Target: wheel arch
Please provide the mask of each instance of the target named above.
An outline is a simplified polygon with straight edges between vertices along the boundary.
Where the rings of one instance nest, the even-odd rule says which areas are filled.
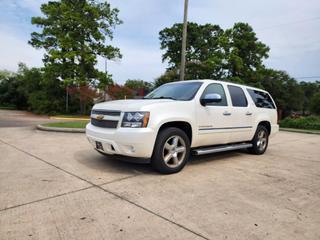
[[[264,126],[267,130],[268,131],[268,135],[272,134],[271,133],[271,123],[268,121],[261,121],[258,123],[258,127],[260,124],[260,126]]]
[[[173,127],[180,129],[185,132],[189,139],[191,146],[193,136],[192,129],[193,131],[191,124],[189,122],[185,121],[170,121],[163,123],[158,130],[157,136],[161,130],[166,128]]]

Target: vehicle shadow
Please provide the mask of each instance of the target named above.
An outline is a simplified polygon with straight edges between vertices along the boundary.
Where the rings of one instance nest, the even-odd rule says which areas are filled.
[[[138,174],[140,173],[152,175],[159,175],[159,173],[152,169],[151,164],[147,163],[141,163],[144,161],[141,159],[133,159],[128,157],[122,156],[114,156],[110,155],[106,156],[94,151],[82,150],[75,153],[75,157],[78,162],[83,165],[87,167],[95,170],[108,172],[112,173],[131,174]],[[198,156],[191,155],[188,164],[189,166],[211,162],[220,161],[232,161],[233,158],[241,155],[248,152],[245,150],[236,150],[227,152],[215,153],[206,155]],[[140,163],[135,161],[141,161]]]
[[[77,152],[76,152],[74,156],[77,161],[81,164],[87,167],[95,170],[108,172],[112,173],[133,174],[143,173],[152,174],[157,174],[152,168],[150,164],[144,163],[142,159],[135,159],[141,162],[133,162],[133,159],[124,156],[120,156],[104,155],[92,150],[82,150]]]
[[[249,154],[247,150],[233,150],[235,151],[230,151],[215,153],[203,155],[198,155],[200,156],[195,155],[191,155],[189,162],[190,165],[200,164],[204,162],[219,161],[232,161],[233,158],[244,154]]]

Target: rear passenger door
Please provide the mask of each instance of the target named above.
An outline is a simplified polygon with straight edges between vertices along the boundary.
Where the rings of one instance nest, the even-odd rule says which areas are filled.
[[[253,107],[250,100],[250,104],[243,88],[238,86],[232,85],[227,86],[229,93],[230,97],[232,106],[230,110],[231,115],[229,116],[232,120],[232,128],[231,139],[230,137],[231,142],[237,142],[248,141],[252,139],[253,123],[254,105]]]

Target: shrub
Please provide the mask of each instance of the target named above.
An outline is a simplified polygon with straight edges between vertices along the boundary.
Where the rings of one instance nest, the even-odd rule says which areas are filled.
[[[292,118],[288,117],[286,118],[280,122],[280,127],[289,128],[305,129],[316,130],[320,130],[320,117],[316,116],[310,116],[306,117]]]
[[[9,104],[7,103],[1,104],[0,102],[0,109],[13,110],[17,109],[15,108],[17,107],[13,104]]]
[[[311,111],[316,114],[320,114],[320,92],[317,93],[312,97],[311,102]]]
[[[63,112],[64,103],[62,99],[50,97],[46,92],[41,91],[37,91],[32,93],[29,95],[28,103],[32,111],[38,114],[42,114],[47,113],[52,115],[58,113]]]

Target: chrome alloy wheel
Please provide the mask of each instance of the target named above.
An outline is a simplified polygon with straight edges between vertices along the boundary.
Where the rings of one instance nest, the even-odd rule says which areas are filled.
[[[179,166],[183,161],[185,157],[186,153],[186,144],[184,140],[180,136],[174,135],[167,139],[167,140],[164,145],[163,150],[163,154],[162,156],[164,161],[167,166],[171,168],[175,168]]]
[[[260,152],[261,151],[262,151],[266,148],[267,144],[267,134],[264,130],[260,130],[262,131],[259,131],[257,141],[257,146]]]

